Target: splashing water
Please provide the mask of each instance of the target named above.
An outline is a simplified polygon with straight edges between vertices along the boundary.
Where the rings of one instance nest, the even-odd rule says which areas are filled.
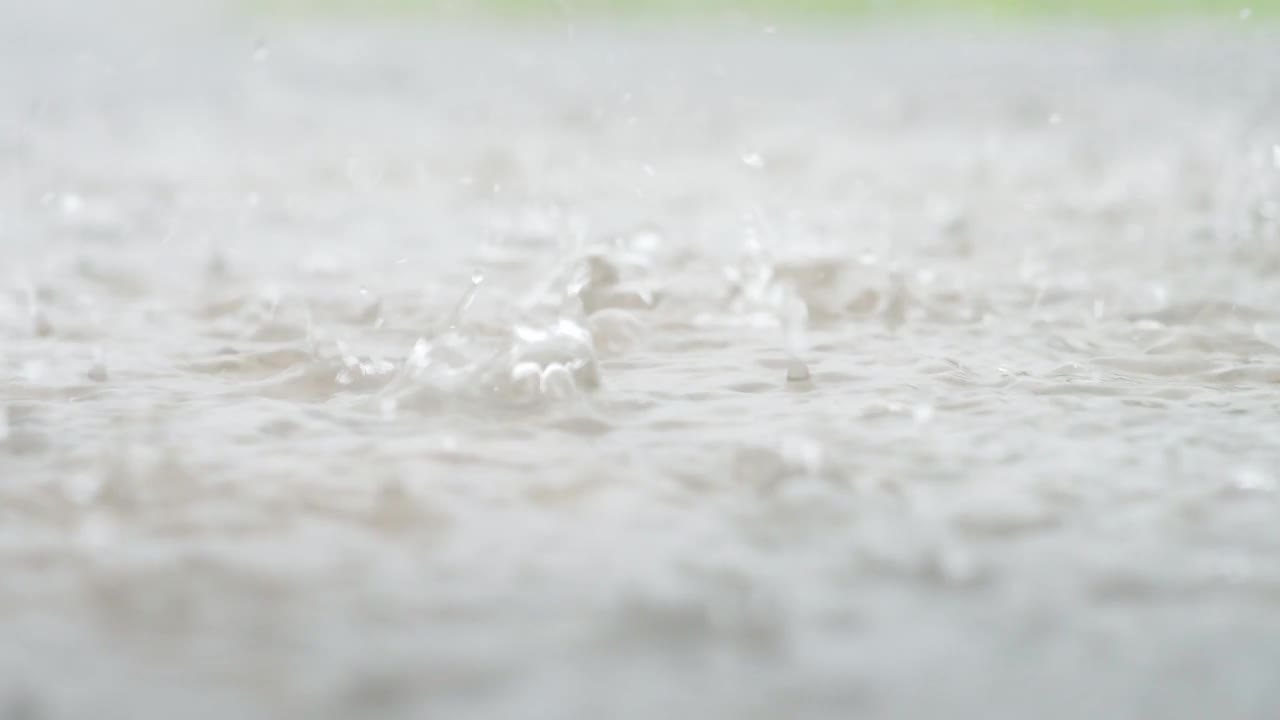
[[[1280,380],[1280,230],[1275,203],[1280,151],[1263,120],[1280,57],[1257,27],[1046,29],[792,28],[762,36],[756,21],[710,33],[578,26],[570,43],[541,29],[238,21],[185,4],[136,15],[113,3],[58,4],[8,6],[0,34],[0,406],[0,717],[699,717],[1270,717],[1280,698],[1273,676],[1280,639],[1276,389]]]
[[[474,302],[485,277],[482,271],[477,270],[472,273],[469,286],[451,311],[448,325],[449,329],[455,329],[462,320],[464,315]]]

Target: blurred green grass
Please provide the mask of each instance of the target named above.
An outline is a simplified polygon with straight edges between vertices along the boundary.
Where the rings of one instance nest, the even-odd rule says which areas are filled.
[[[1130,19],[1137,20],[1184,17],[1219,19],[1223,21],[1264,20],[1280,18],[1280,0],[795,0],[250,0],[256,6],[294,13],[359,13],[438,14],[509,18],[558,18],[567,15],[586,17],[652,17],[670,19],[740,15],[772,17],[883,18],[918,16],[981,19]]]

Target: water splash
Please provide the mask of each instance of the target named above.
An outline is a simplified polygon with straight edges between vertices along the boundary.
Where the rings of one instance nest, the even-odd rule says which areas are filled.
[[[485,279],[484,273],[479,270],[474,270],[470,278],[470,284],[459,299],[450,313],[448,327],[452,330],[456,330],[461,323],[464,315],[474,302],[481,286]]]

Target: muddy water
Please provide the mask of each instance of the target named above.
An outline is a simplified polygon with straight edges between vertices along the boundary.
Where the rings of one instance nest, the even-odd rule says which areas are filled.
[[[1280,282],[1280,49],[1263,26],[1111,29],[776,28],[739,20],[703,29],[609,28],[574,22],[527,29],[253,20],[222,9],[5,4],[0,39],[0,716],[7,718],[628,718],[926,717],[1272,718],[1280,704]]]

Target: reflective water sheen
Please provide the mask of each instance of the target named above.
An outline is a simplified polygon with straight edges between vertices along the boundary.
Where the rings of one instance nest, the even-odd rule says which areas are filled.
[[[1274,718],[1280,699],[1280,105],[1280,45],[1266,26],[1090,29],[765,28],[743,20],[685,31],[558,24],[524,29],[253,20],[222,10],[195,13],[69,2],[4,6],[0,35],[0,718],[845,718]]]

